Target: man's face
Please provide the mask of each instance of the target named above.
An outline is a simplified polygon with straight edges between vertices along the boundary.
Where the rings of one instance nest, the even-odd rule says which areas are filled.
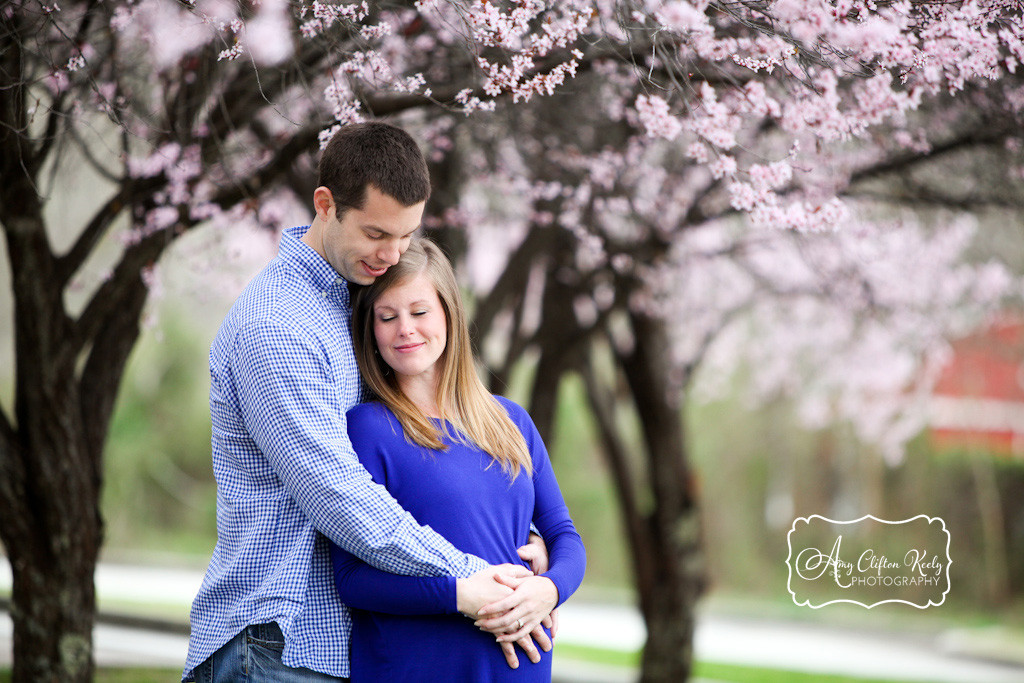
[[[393,198],[381,192],[371,185],[366,189],[366,200],[362,209],[347,208],[338,220],[338,208],[335,204],[333,215],[327,222],[322,235],[322,248],[328,262],[347,281],[361,285],[369,285],[391,266],[396,264],[409,245],[413,233],[419,228],[425,205],[425,201],[406,207]]]

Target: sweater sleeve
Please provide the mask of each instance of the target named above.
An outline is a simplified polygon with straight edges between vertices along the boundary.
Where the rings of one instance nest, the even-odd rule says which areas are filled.
[[[523,434],[532,457],[534,470],[535,507],[532,521],[545,541],[549,555],[549,570],[542,574],[553,582],[558,592],[558,605],[569,598],[581,584],[585,570],[586,560],[585,548],[570,516],[553,471],[545,445],[532,420],[525,410],[513,403],[505,401],[513,420],[519,427]]]
[[[330,548],[336,587],[343,602],[351,607],[364,610],[398,615],[456,614],[456,579],[452,577],[412,577],[393,574],[376,569],[332,543]]]
[[[336,588],[342,601],[351,607],[376,612],[400,615],[417,615],[457,613],[456,580],[453,576],[431,577],[415,577],[394,574],[375,568],[332,542],[330,548]],[[387,486],[387,473],[383,456],[379,449],[381,429],[391,428],[380,412],[364,409],[349,413],[348,431],[352,444],[360,461],[376,483]]]

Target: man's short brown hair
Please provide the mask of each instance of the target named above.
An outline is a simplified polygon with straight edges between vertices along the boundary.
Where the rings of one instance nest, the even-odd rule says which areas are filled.
[[[367,186],[372,185],[381,192],[393,198],[404,206],[410,206],[426,200],[430,194],[430,180],[425,160],[415,140],[403,129],[383,122],[366,122],[342,126],[333,136],[320,157],[318,185],[331,190],[339,216],[348,208],[362,209],[365,203]]]

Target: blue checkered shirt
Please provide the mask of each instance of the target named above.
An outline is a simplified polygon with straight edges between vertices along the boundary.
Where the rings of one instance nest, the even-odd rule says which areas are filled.
[[[350,307],[347,283],[312,249],[300,241],[306,226],[284,231],[277,257],[249,284],[229,312],[212,345],[210,355],[213,471],[217,482],[217,545],[191,610],[191,635],[183,680],[192,680],[193,669],[248,625],[277,621],[286,637],[282,663],[341,677],[349,676],[349,613],[336,594],[326,537],[380,569],[404,575],[466,577],[487,565],[479,558],[462,553],[430,529],[417,524],[359,464],[347,436],[346,411],[361,400],[362,389],[349,328]]]

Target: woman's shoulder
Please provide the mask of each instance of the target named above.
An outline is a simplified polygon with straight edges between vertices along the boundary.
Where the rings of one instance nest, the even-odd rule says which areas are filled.
[[[384,421],[389,421],[393,415],[392,411],[382,402],[375,400],[371,400],[356,405],[349,409],[346,414],[347,419],[350,425],[357,424],[375,424]]]
[[[380,446],[386,443],[391,443],[391,438],[401,438],[402,433],[401,424],[388,407],[379,401],[374,400],[358,404],[347,411],[346,416],[348,434],[353,443],[361,445],[370,442]]]
[[[526,412],[524,408],[510,398],[496,394],[492,394],[492,397],[508,411],[510,415],[517,414],[525,414]]]
[[[510,418],[518,425],[522,428],[524,424],[528,424],[532,425],[532,419],[526,409],[514,401],[506,397],[495,394],[492,394],[493,398],[501,405],[505,408]]]

